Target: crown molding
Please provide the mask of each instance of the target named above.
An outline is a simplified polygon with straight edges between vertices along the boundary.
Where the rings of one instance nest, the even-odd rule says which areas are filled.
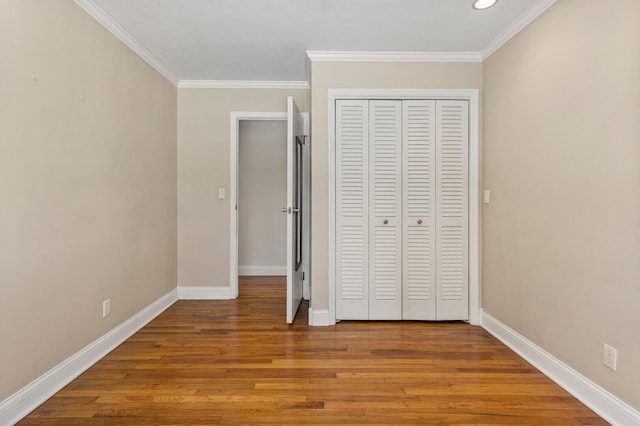
[[[139,42],[112,18],[102,9],[91,0],[74,0],[75,3],[126,45],[170,82],[177,87],[179,81],[167,67],[159,60],[154,56]]]
[[[306,51],[307,57],[312,62],[482,62],[490,56],[555,3],[558,0],[540,0],[529,8],[514,22],[489,43],[479,52],[413,52],[391,51],[380,52],[370,51]],[[254,89],[258,88],[275,89],[309,89],[309,82],[305,81],[197,80],[180,80],[158,59],[102,9],[91,0],[73,0],[76,4],[126,45],[170,82],[179,88],[233,88]]]
[[[309,89],[310,87],[307,81],[263,81],[241,80],[180,80],[178,84],[178,88],[205,89],[218,89],[222,88],[233,89]]]
[[[511,39],[532,22],[554,4],[555,4],[557,0],[539,0],[525,11],[522,15],[502,32],[492,41],[485,46],[480,52],[481,60],[485,60]]]
[[[370,51],[307,51],[306,54],[310,61],[315,62],[482,62],[482,58],[479,52],[413,52],[391,51],[380,52]]]

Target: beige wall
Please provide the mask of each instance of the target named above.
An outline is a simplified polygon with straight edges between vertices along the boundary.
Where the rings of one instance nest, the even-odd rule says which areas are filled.
[[[268,271],[268,274],[284,274],[286,270],[287,232],[287,216],[281,212],[281,208],[287,205],[287,121],[241,121],[239,126],[238,217],[238,254],[239,274],[243,276],[243,269],[247,269],[248,274],[257,268]]]
[[[484,302],[485,310],[556,357],[640,410],[640,307],[640,1],[561,0],[485,62],[484,185],[492,190],[492,202],[484,210]],[[618,369],[615,373],[602,365],[602,342],[618,348]]]
[[[328,257],[329,253],[328,236],[328,89],[335,88],[435,89],[482,89],[482,63],[400,63],[378,62],[313,62],[312,67],[312,106],[313,118],[311,144],[312,219],[311,217],[312,233],[312,307],[319,310],[328,309]]]
[[[229,235],[230,225],[228,196],[223,200],[217,199],[218,188],[225,188],[229,193],[230,177],[230,112],[285,112],[287,108],[287,95],[293,95],[301,111],[309,111],[309,90],[267,89],[179,89],[178,97],[178,286],[229,286]]]
[[[0,401],[177,286],[229,286],[229,198],[217,200],[217,188],[229,189],[229,120],[231,111],[286,111],[286,96],[293,94],[303,112],[313,109],[312,148],[312,220],[313,308],[328,308],[328,88],[478,88],[483,90],[484,187],[492,190],[492,203],[483,210],[483,297],[486,311],[640,410],[640,342],[636,325],[640,323],[640,219],[640,1],[617,0],[603,4],[594,0],[562,0],[483,63],[313,63],[313,90],[239,89],[183,89],[179,91],[69,0],[8,0],[0,19],[0,50],[4,53],[0,76],[0,191],[3,207],[0,216]],[[615,374],[601,365],[601,344],[605,342],[619,349],[619,366]],[[101,319],[101,302],[111,298],[112,316]]]
[[[0,401],[2,400],[176,287],[176,89],[70,0],[15,0],[2,2],[0,17],[0,147],[0,346]],[[111,316],[102,319],[102,300],[111,298]]]

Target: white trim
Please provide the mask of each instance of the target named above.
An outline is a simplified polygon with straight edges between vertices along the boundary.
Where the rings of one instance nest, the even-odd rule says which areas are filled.
[[[163,76],[176,87],[179,81],[177,77],[157,58],[101,8],[92,0],[73,0],[76,4],[97,21],[105,28],[126,45],[135,53]]]
[[[122,343],[177,301],[177,292],[175,288],[130,318],[68,358],[5,400],[0,405],[0,425],[12,425],[24,417]]]
[[[590,380],[538,346],[484,311],[481,314],[482,327],[552,380],[610,423],[616,425],[640,425],[640,413],[621,400]]]
[[[310,300],[311,296],[311,279],[312,275],[311,258],[311,166],[311,142],[310,121],[308,117],[305,119],[303,132],[307,136],[305,142],[306,147],[303,151],[303,238],[304,244],[302,258],[302,267],[304,272],[303,287],[303,300]]]
[[[196,286],[178,286],[178,300],[228,300],[237,298],[237,295],[231,287],[213,286],[202,287]]]
[[[482,62],[482,58],[479,52],[414,52],[392,51],[307,51],[306,54],[310,61],[315,62]]]
[[[490,56],[527,26],[554,4],[555,4],[557,0],[538,0],[504,30],[493,40],[486,45],[479,53],[482,61],[486,60]]]
[[[260,266],[250,265],[248,266],[238,266],[238,274],[241,276],[286,276],[286,265],[278,266]]]
[[[340,99],[442,99],[453,100],[457,99],[469,101],[469,142],[470,146],[469,153],[469,291],[469,322],[473,325],[480,325],[480,296],[479,249],[479,164],[480,159],[479,144],[479,89],[328,89],[329,172],[328,185],[329,201],[328,205],[329,223],[329,300],[328,319],[330,325],[335,324],[336,320],[335,309],[335,267],[336,263],[335,256],[335,182],[335,100]]]
[[[239,131],[239,123],[243,120],[287,120],[287,112],[231,112],[230,117],[230,186],[229,190],[230,208],[230,275],[229,279],[232,298],[237,298],[239,293],[238,278],[239,273],[238,262],[238,220],[236,207],[237,205],[238,167]]]
[[[474,90],[469,97],[469,201],[469,234],[468,238],[469,250],[468,256],[469,290],[469,323],[473,325],[481,325],[481,294],[480,263],[480,212],[479,208],[480,198],[479,192],[480,186],[480,135],[479,90]]]
[[[198,89],[217,88],[250,89],[311,89],[307,81],[262,81],[240,80],[180,80],[178,84],[178,88],[194,88]]]
[[[329,100],[346,99],[403,99],[401,100],[421,99],[440,100],[438,99],[455,100],[478,100],[478,89],[328,89],[328,94]]]
[[[335,324],[335,322],[332,324],[329,320],[329,311],[325,309],[314,309],[310,307],[308,311],[308,321],[310,326],[327,326]]]
[[[336,139],[336,101],[337,95],[332,95],[332,89],[328,90],[328,147],[329,159],[328,168],[329,172],[328,181],[328,213],[329,217],[328,230],[328,266],[329,270],[328,285],[328,293],[329,303],[327,315],[327,321],[328,325],[332,325],[336,324],[336,227]],[[312,317],[310,312],[309,316],[310,322]]]

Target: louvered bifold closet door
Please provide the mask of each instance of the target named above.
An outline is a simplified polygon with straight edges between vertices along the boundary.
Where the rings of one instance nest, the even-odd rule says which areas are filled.
[[[402,318],[408,320],[436,320],[436,297],[435,212],[436,126],[435,101],[421,100],[403,102],[403,238],[403,293]]]
[[[337,100],[336,105],[336,283],[336,320],[353,320],[368,319],[369,289],[368,265],[369,257],[369,212],[368,208],[369,188],[369,137],[368,133],[369,125],[368,100]]]
[[[436,275],[437,283],[437,320],[468,320],[468,145],[469,141],[468,118],[468,101],[436,101],[437,116],[436,143],[437,168],[436,201],[437,214],[436,219],[437,233],[436,237],[437,267]]]
[[[369,256],[369,320],[399,320],[402,316],[402,281],[401,239],[402,229],[401,225],[402,191],[402,101],[369,101],[369,135],[370,151],[369,156],[370,178],[369,209],[370,213]]]

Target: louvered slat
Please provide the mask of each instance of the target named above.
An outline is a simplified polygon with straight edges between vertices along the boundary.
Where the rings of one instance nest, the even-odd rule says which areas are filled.
[[[348,300],[363,300],[365,295],[365,287],[363,284],[363,277],[365,273],[364,267],[365,263],[364,252],[365,233],[363,227],[359,226],[349,226],[343,225],[339,229],[341,244],[341,289],[340,294],[343,299]]]
[[[434,301],[433,297],[432,276],[434,272],[432,265],[431,254],[432,250],[430,230],[428,227],[415,227],[414,229],[410,229],[406,240],[405,265],[404,271],[406,284],[403,290],[406,297],[404,305],[407,309],[413,302],[428,301]],[[406,315],[402,315],[404,319],[429,319],[416,317],[428,317],[427,308],[417,310],[418,311],[413,318],[410,310]]]
[[[464,101],[338,101],[336,119],[336,188],[337,292],[336,319],[468,320],[468,103]]]
[[[336,103],[336,279],[336,319],[367,319],[369,298],[368,285],[368,248],[369,244],[368,215],[368,147],[369,143],[368,130],[368,101],[341,100]]]
[[[402,164],[401,149],[401,123],[402,105],[401,101],[369,101],[370,171],[370,256],[369,275],[370,279],[369,318],[378,320],[401,319],[402,294],[401,290],[401,202],[402,198],[401,171]]]
[[[435,201],[434,193],[435,171],[435,101],[418,100],[403,102],[403,258],[403,295],[402,318],[410,320],[435,320],[436,307],[435,302],[435,255],[434,251]]]
[[[397,279],[398,272],[395,267],[397,260],[397,247],[396,226],[377,226],[374,232],[375,242],[372,247],[373,251],[373,273],[372,275],[374,279],[373,296],[376,301],[395,301],[398,296]]]
[[[439,268],[440,272],[440,280],[441,284],[439,298],[444,301],[458,301],[462,300],[464,296],[463,287],[465,281],[463,264],[465,248],[463,230],[461,226],[443,226],[441,230],[441,244],[440,242],[441,263]]]
[[[468,320],[468,149],[468,101],[436,101],[437,117],[437,203],[437,308],[436,319],[441,320]]]

